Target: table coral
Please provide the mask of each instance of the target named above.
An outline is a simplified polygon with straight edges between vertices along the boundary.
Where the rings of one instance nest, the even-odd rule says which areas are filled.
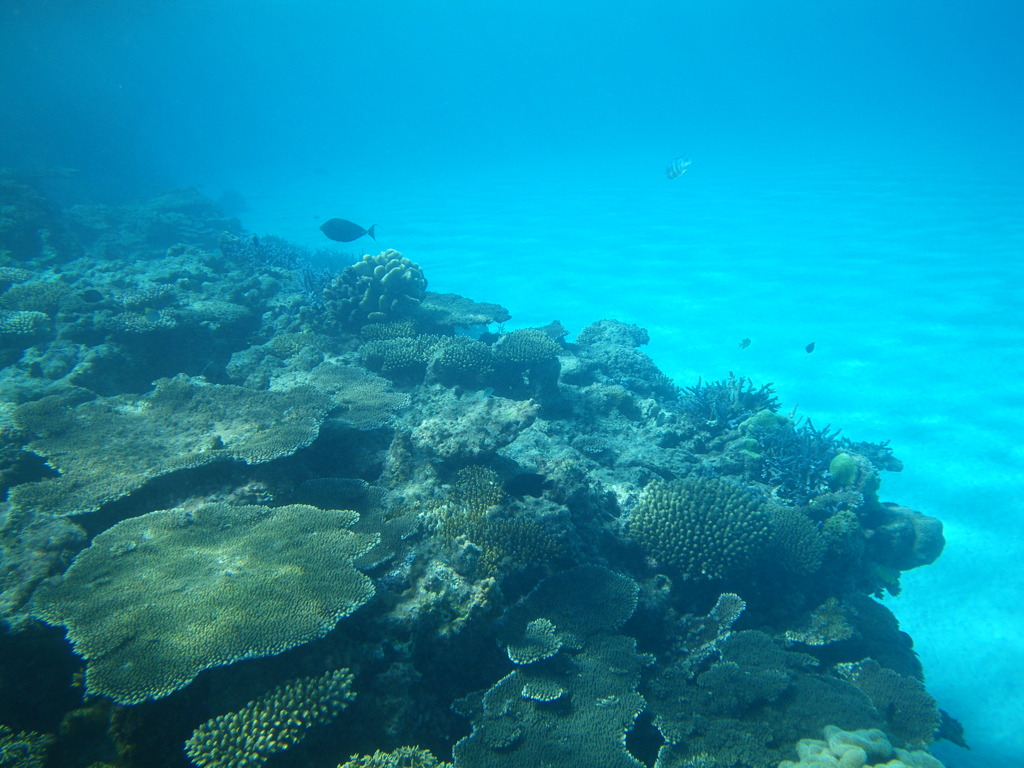
[[[188,684],[201,670],[249,658],[276,654],[322,636],[374,594],[373,582],[354,569],[352,561],[375,544],[377,538],[350,531],[358,513],[295,505],[277,508],[212,504],[193,510],[158,511],[123,521],[95,537],[90,547],[80,553],[59,582],[41,587],[35,595],[34,613],[46,622],[67,627],[68,639],[87,663],[86,691],[129,704],[162,697]]]
[[[43,509],[52,514],[67,515],[93,512],[106,503],[128,495],[152,479],[180,469],[192,468],[223,459],[237,459],[253,465],[291,454],[315,440],[321,423],[333,404],[329,397],[313,387],[299,386],[284,392],[258,391],[230,385],[209,385],[200,380],[180,376],[159,381],[151,392],[141,396],[123,395],[96,399],[70,406],[61,396],[51,396],[17,407],[13,418],[18,427],[33,436],[26,447],[61,473],[59,477],[24,484],[11,489],[10,500],[17,509]]]

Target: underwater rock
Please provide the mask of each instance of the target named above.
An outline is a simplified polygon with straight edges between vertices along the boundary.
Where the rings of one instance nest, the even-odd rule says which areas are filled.
[[[463,463],[485,461],[501,448],[513,442],[519,434],[530,426],[539,415],[539,407],[533,402],[512,400],[495,396],[481,398],[476,394],[458,396],[447,389],[431,398],[432,407],[423,410],[428,414],[412,431],[413,445],[424,455],[443,462],[457,461]]]
[[[86,663],[86,691],[126,704],[161,698],[189,684],[202,670],[260,656],[274,655],[325,635],[343,618],[374,596],[373,582],[354,568],[351,562],[375,544],[377,538],[352,532],[358,513],[297,505],[275,508],[213,504],[194,509],[158,511],[123,521],[100,534],[76,558],[62,578],[35,591],[32,613],[50,624],[66,626],[69,641]]]

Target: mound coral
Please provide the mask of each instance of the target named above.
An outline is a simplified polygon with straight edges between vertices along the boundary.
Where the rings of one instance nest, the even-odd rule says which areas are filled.
[[[769,517],[758,497],[734,483],[714,478],[689,478],[671,482],[655,481],[645,489],[630,517],[628,529],[632,537],[650,557],[660,564],[692,579],[719,579],[738,573],[752,563],[766,545],[769,531]]]
[[[387,250],[375,256],[365,255],[362,260],[348,267],[323,289],[323,303],[343,326],[357,328],[367,323],[379,323],[397,320],[417,309],[426,293],[427,282],[420,267],[395,250]]]
[[[284,751],[303,740],[309,728],[331,722],[356,696],[351,690],[353,676],[347,668],[328,672],[320,676],[299,678],[280,685],[261,698],[250,702],[241,710],[216,717],[200,725],[185,743],[185,752],[197,768],[256,768],[265,764],[271,755]]]
[[[77,557],[59,582],[38,589],[32,611],[46,622],[67,627],[68,639],[87,663],[86,691],[128,704],[159,698],[186,686],[201,670],[259,656],[273,655],[323,636],[374,594],[373,583],[354,568],[352,562],[376,543],[376,537],[353,533],[350,528],[358,519],[357,513],[295,505],[277,508],[212,504],[193,510],[158,511],[123,521],[100,534]]]
[[[783,760],[778,768],[864,768],[870,766],[884,766],[888,768],[943,768],[943,763],[925,751],[909,751],[892,747],[885,733],[876,729],[846,731],[831,725],[824,728],[824,740],[802,739],[796,745],[799,761]]]

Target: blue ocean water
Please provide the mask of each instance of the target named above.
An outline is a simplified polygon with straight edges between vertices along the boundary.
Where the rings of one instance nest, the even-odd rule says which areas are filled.
[[[998,0],[837,4],[802,2],[473,3],[175,2],[79,4],[9,0],[1,11],[0,166],[76,167],[82,194],[125,200],[174,185],[195,184],[212,197],[233,189],[245,199],[244,226],[315,248],[332,246],[342,262],[360,249],[396,248],[422,265],[432,289],[500,303],[513,312],[512,328],[560,321],[572,332],[606,316],[638,324],[651,331],[650,355],[682,386],[735,373],[775,387],[787,408],[860,440],[889,441],[906,470],[883,478],[882,495],[944,520],[948,548],[934,565],[904,574],[902,595],[887,599],[922,656],[929,690],[965,726],[971,753],[940,743],[933,750],[951,767],[1014,762],[1024,701],[1016,681],[1024,664],[1022,534],[1024,310],[1024,6]],[[377,241],[333,247],[316,228],[331,215],[377,226]],[[685,152],[694,162],[682,178],[666,180],[663,167]]]

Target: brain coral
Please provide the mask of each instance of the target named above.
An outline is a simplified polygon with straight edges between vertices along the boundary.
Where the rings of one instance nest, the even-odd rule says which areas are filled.
[[[687,478],[671,482],[655,481],[645,488],[629,521],[629,532],[649,556],[664,566],[673,568],[687,578],[719,579],[737,573],[752,562],[766,544],[769,528],[769,517],[758,498],[754,494],[731,482],[713,478]]]
[[[326,307],[343,325],[358,327],[368,323],[378,323],[396,320],[416,309],[426,294],[427,282],[420,267],[394,250],[387,250],[375,256],[365,255],[362,260],[348,267],[323,289],[323,299]]]
[[[311,387],[299,386],[284,392],[270,392],[229,385],[214,385],[180,376],[158,381],[150,394],[102,397],[73,406],[57,395],[19,406],[14,413],[15,426],[34,436],[26,447],[61,473],[59,477],[24,484],[11,489],[10,499],[15,508],[44,510],[51,514],[66,515],[95,511],[103,504],[132,493],[150,479],[178,470],[202,465],[222,459],[239,459],[253,465],[285,456],[313,442],[325,415],[334,405],[330,397]]]
[[[250,702],[241,710],[216,717],[199,726],[185,744],[186,753],[198,768],[256,768],[265,764],[271,755],[284,751],[303,740],[306,731],[313,726],[331,722],[356,696],[350,690],[353,676],[346,668],[328,672],[320,676],[295,679],[277,687],[261,698]]]
[[[188,684],[201,670],[253,657],[274,655],[327,634],[336,623],[372,597],[374,584],[353,567],[352,561],[375,544],[377,537],[353,533],[349,527],[358,520],[358,513],[294,505],[277,508],[212,504],[193,510],[158,511],[123,521],[95,537],[90,547],[79,554],[60,582],[37,589],[33,612],[47,623],[66,626],[69,640],[87,663],[86,691],[129,704],[162,697]]]

